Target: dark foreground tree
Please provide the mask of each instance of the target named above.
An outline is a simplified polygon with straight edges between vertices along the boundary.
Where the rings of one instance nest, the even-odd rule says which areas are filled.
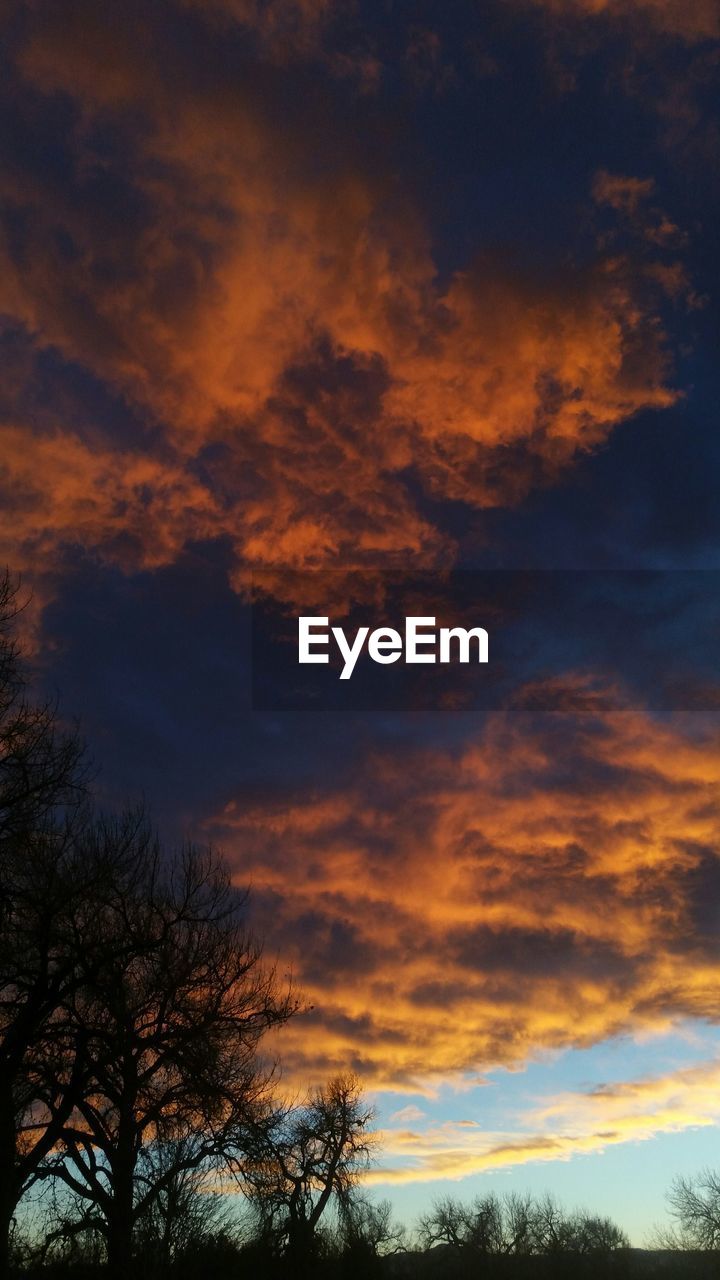
[[[278,1113],[260,1143],[254,1160],[245,1167],[244,1176],[259,1217],[262,1230],[286,1256],[293,1272],[301,1276],[311,1264],[317,1251],[318,1227],[325,1212],[333,1201],[346,1210],[361,1174],[369,1166],[375,1138],[370,1129],[374,1111],[364,1103],[357,1078],[349,1074],[339,1076],[311,1094],[304,1105]]]
[[[77,861],[74,838],[84,791],[83,751],[76,733],[63,733],[53,704],[34,704],[28,697],[21,655],[13,635],[18,610],[16,590],[6,573],[0,580],[0,1277],[6,1277],[9,1265],[9,1235],[17,1203],[53,1144],[72,1106],[78,1081],[77,1043],[57,1012],[76,980],[73,944],[87,886],[86,870]],[[51,1114],[37,1094],[41,1082],[46,1083],[48,1062],[54,1065]]]
[[[147,1150],[148,1182],[158,1187],[158,1192],[148,1203],[145,1213],[138,1219],[135,1235],[135,1245],[145,1271],[154,1277],[167,1271],[174,1265],[220,1240],[239,1246],[237,1218],[231,1205],[232,1197],[225,1195],[214,1170],[192,1162],[192,1152],[178,1152],[176,1143],[153,1143]]]
[[[164,1199],[187,1171],[208,1168],[222,1159],[231,1143],[234,1152],[242,1150],[248,1129],[256,1130],[270,1077],[258,1060],[258,1044],[267,1030],[285,1021],[294,1010],[289,995],[280,991],[243,924],[244,897],[232,888],[226,871],[213,852],[187,847],[178,858],[168,860],[147,825],[129,818],[119,823],[98,822],[86,836],[91,856],[102,861],[117,844],[133,840],[133,856],[125,859],[106,891],[78,953],[79,982],[63,1012],[84,1044],[85,1073],[82,1093],[63,1127],[61,1147],[49,1156],[42,1171],[45,1178],[60,1178],[83,1210],[65,1224],[65,1231],[98,1231],[103,1235],[112,1274],[125,1277],[130,1273],[136,1228],[159,1210]]]

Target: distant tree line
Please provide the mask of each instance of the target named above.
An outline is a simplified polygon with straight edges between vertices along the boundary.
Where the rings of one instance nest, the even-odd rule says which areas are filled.
[[[263,1052],[263,1038],[298,1013],[298,998],[267,963],[246,925],[246,900],[215,851],[188,844],[175,852],[164,848],[142,809],[108,817],[93,805],[86,755],[77,731],[63,728],[55,704],[31,699],[16,639],[18,592],[7,574],[0,581],[0,1280],[15,1274],[191,1278],[201,1275],[287,1280],[292,1277],[414,1277],[634,1275],[627,1238],[609,1219],[563,1209],[550,1197],[486,1195],[468,1203],[445,1196],[423,1216],[413,1236],[393,1220],[391,1205],[366,1198],[360,1186],[374,1154],[373,1115],[353,1074],[339,1075],[292,1105],[278,1100],[274,1071]],[[674,1184],[670,1201],[676,1226],[657,1241],[661,1257],[679,1257],[720,1257],[720,1180],[710,1173]]]
[[[438,1200],[430,1213],[420,1220],[420,1238],[426,1248],[442,1242],[459,1252],[471,1253],[479,1257],[571,1253],[576,1255],[605,1254],[630,1245],[627,1237],[610,1219],[591,1215],[583,1211],[566,1212],[549,1194],[539,1199],[513,1192],[501,1197],[491,1193],[466,1204],[449,1196]]]

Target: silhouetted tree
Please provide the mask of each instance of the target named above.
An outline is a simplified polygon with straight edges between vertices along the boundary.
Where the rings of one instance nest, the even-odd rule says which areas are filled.
[[[54,1142],[71,1108],[78,1079],[75,1042],[57,1011],[76,981],[73,943],[81,913],[87,875],[75,856],[74,830],[84,791],[83,751],[77,734],[62,732],[54,704],[34,704],[27,698],[26,677],[13,631],[18,613],[16,589],[7,573],[0,580],[0,1278],[8,1274],[10,1229],[18,1201]],[[38,1100],[38,1079],[47,1080],[47,1063],[54,1065],[52,1110]]]
[[[219,1238],[237,1243],[237,1222],[231,1208],[228,1196],[222,1194],[212,1169],[208,1170],[200,1163],[196,1165],[188,1157],[194,1153],[178,1152],[176,1142],[151,1144],[147,1151],[148,1163],[152,1164],[148,1180],[159,1187],[157,1194],[149,1201],[145,1213],[137,1220],[135,1244],[144,1269],[152,1276],[157,1276],[183,1257],[187,1257]]]
[[[335,1251],[342,1263],[344,1276],[382,1275],[381,1259],[392,1253],[396,1253],[405,1248],[407,1233],[405,1227],[394,1220],[391,1201],[372,1202],[357,1193],[340,1201],[338,1208],[338,1224],[334,1236]]]
[[[273,1236],[288,1257],[295,1272],[300,1275],[311,1262],[317,1247],[317,1229],[323,1215],[333,1200],[346,1207],[361,1174],[368,1167],[373,1147],[373,1136],[369,1129],[374,1113],[363,1101],[358,1080],[352,1075],[340,1075],[312,1093],[304,1105],[278,1113],[260,1143],[255,1158],[245,1169],[245,1178],[265,1232]]]
[[[657,1229],[654,1242],[659,1248],[683,1250],[720,1250],[720,1172],[706,1168],[694,1177],[675,1177],[667,1196],[669,1211],[674,1223],[671,1227]]]
[[[419,1236],[422,1247],[426,1249],[438,1244],[446,1244],[459,1251],[467,1247],[472,1237],[473,1232],[472,1223],[473,1209],[455,1198],[449,1196],[436,1199],[429,1212],[421,1217],[419,1223]]]
[[[574,1251],[576,1231],[575,1221],[576,1215],[568,1213],[553,1196],[546,1194],[537,1202],[535,1214],[535,1229],[538,1248],[541,1252],[549,1254],[559,1254]]]
[[[125,860],[97,905],[91,931],[78,952],[79,981],[66,1005],[65,1015],[84,1042],[86,1070],[81,1095],[62,1129],[62,1146],[44,1163],[43,1176],[60,1178],[86,1210],[66,1224],[66,1231],[96,1230],[104,1236],[111,1272],[126,1277],[132,1264],[134,1234],[188,1171],[210,1166],[232,1141],[234,1152],[242,1148],[244,1131],[256,1124],[269,1080],[257,1057],[258,1042],[269,1028],[286,1020],[294,1009],[288,995],[280,992],[272,972],[262,966],[260,952],[243,928],[244,897],[232,888],[225,869],[212,852],[187,847],[178,858],[167,860],[146,823],[96,823],[90,835],[97,857],[132,836],[133,856]]]
[[[573,1236],[570,1248],[582,1255],[603,1257],[616,1251],[629,1248],[630,1242],[627,1234],[608,1217],[593,1215],[584,1210],[572,1216]]]
[[[551,1195],[546,1195],[533,1206],[535,1251],[546,1254],[572,1253],[585,1256],[591,1255],[602,1256],[620,1249],[630,1247],[628,1237],[610,1218],[591,1214],[585,1210],[575,1210],[568,1213]]]
[[[449,1245],[457,1252],[487,1257],[572,1254],[601,1256],[628,1246],[628,1238],[610,1219],[591,1215],[581,1209],[566,1213],[550,1195],[538,1201],[531,1196],[511,1193],[503,1197],[491,1193],[466,1204],[449,1197],[438,1200],[420,1222],[420,1238],[425,1248],[441,1243]]]
[[[502,1198],[491,1193],[465,1205],[449,1196],[435,1202],[432,1210],[420,1220],[420,1234],[425,1247],[438,1243],[446,1243],[458,1250],[469,1250],[480,1255],[502,1255],[533,1252],[536,1238],[535,1207],[530,1197],[512,1193]]]

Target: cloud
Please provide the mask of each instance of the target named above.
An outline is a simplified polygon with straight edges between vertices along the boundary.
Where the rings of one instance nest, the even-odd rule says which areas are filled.
[[[126,546],[117,538],[120,504],[127,502],[129,534],[144,565],[169,563],[183,544],[181,523],[172,513],[185,490],[184,542],[224,536],[234,552],[239,590],[249,569],[364,565],[438,567],[454,557],[453,541],[429,512],[428,498],[479,508],[514,504],[605,441],[616,426],[641,411],[674,404],[659,298],[678,285],[615,251],[550,276],[517,271],[509,262],[474,260],[440,283],[422,209],[400,192],[384,147],[349,149],[341,118],[334,124],[331,97],[299,95],[296,112],[279,111],[278,74],[252,44],[234,60],[227,57],[228,32],[190,4],[162,32],[145,6],[128,6],[120,25],[93,5],[77,2],[62,12],[36,11],[15,48],[14,107],[27,127],[51,130],[59,112],[66,122],[62,172],[17,153],[10,168],[0,307],[40,362],[50,357],[98,383],[137,424],[131,448],[119,430],[77,422],[59,401],[54,421],[37,420],[21,377],[7,417],[10,487],[19,465],[25,513],[20,567],[37,572],[78,546],[125,566]],[[222,6],[227,20],[274,32],[323,26],[329,5]],[[68,499],[67,482],[38,496],[26,477],[52,465],[64,443],[78,478],[92,474],[92,515]],[[135,499],[140,456],[146,458],[143,513]],[[12,443],[18,428],[28,433],[22,464]]]
[[[407,1124],[424,1120],[427,1114],[417,1106],[410,1104],[392,1114],[390,1118],[392,1122]]]
[[[566,1160],[579,1155],[601,1152],[616,1144],[649,1140],[662,1133],[674,1133],[690,1127],[716,1126],[720,1117],[720,1063],[714,1060],[662,1076],[620,1082],[585,1093],[567,1093],[520,1111],[515,1132],[489,1132],[482,1126],[468,1126],[461,1121],[450,1121],[415,1129],[391,1125],[383,1131],[384,1167],[372,1171],[371,1182],[380,1184],[431,1181],[437,1178],[456,1179],[479,1173],[540,1161]],[[401,1112],[390,1119],[400,1120]]]
[[[632,22],[636,24],[646,24],[657,32],[672,37],[679,38],[689,43],[720,37],[720,16],[715,0],[698,0],[690,6],[681,0],[532,0],[545,8],[548,13],[559,19],[605,20],[618,24]]]
[[[655,185],[653,178],[641,179],[626,175],[612,174],[605,170],[598,170],[593,182],[593,195],[598,203],[605,203],[618,210],[634,216],[638,209],[654,191]]]
[[[592,187],[593,198],[598,205],[607,206],[617,212],[636,233],[642,239],[652,246],[678,250],[686,244],[687,238],[679,227],[659,206],[648,203],[655,192],[655,181],[650,178],[642,179],[627,175],[615,174],[601,168],[594,176]],[[695,301],[692,297],[682,263],[677,260],[673,262],[653,260],[648,265],[647,270],[658,278],[658,272],[665,274],[665,291],[670,297],[684,294],[691,304]],[[673,286],[670,276],[675,273],[677,283]]]
[[[258,927],[295,973],[314,1010],[283,1035],[283,1058],[305,1075],[321,1076],[349,1062],[380,1087],[429,1089],[435,1081],[523,1063],[540,1051],[595,1043],[613,1035],[671,1028],[679,1018],[716,1019],[719,966],[715,911],[720,875],[718,854],[720,751],[716,735],[698,737],[630,710],[612,694],[562,715],[494,714],[457,749],[369,754],[346,783],[259,804],[241,796],[206,825],[236,867],[238,880],[252,883]]]

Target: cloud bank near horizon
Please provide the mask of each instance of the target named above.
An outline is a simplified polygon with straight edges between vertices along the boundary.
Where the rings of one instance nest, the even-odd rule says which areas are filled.
[[[614,1036],[667,1029],[686,1017],[717,1021],[716,904],[720,885],[720,748],[715,727],[663,723],[625,705],[616,690],[590,694],[584,682],[568,678],[566,714],[492,713],[481,728],[468,729],[454,748],[371,749],[348,777],[259,802],[244,792],[206,823],[205,831],[223,847],[241,882],[252,884],[257,926],[295,975],[313,1009],[283,1034],[283,1056],[293,1074],[322,1077],[349,1061],[375,1088],[424,1089],[437,1080],[481,1074],[494,1066],[518,1067],[543,1050],[587,1046]]]
[[[563,1094],[520,1110],[513,1131],[491,1131],[477,1120],[456,1120],[405,1128],[389,1125],[383,1131],[383,1166],[372,1171],[367,1180],[370,1185],[397,1185],[442,1179],[457,1180],[476,1174],[506,1169],[530,1163],[572,1159],[577,1156],[598,1154],[621,1143],[649,1141],[660,1135],[717,1125],[720,1120],[720,1063],[714,1059],[663,1075],[649,1076],[598,1087],[590,1091]]]

